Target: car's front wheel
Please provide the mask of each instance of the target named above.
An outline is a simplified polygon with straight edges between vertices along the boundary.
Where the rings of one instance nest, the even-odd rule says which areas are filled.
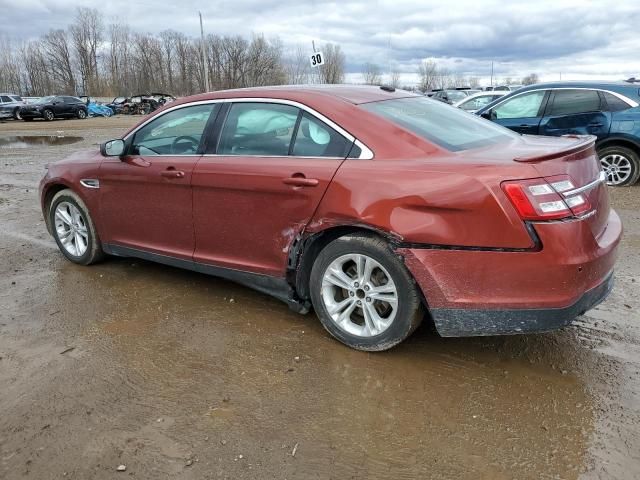
[[[50,121],[54,120],[55,116],[52,110],[48,109],[45,109],[43,112],[43,117],[46,121]]]
[[[84,119],[87,117],[87,113],[84,109],[80,108],[77,112],[77,118],[80,119]]]
[[[21,120],[22,118],[20,111],[20,108],[16,108],[13,113],[13,116],[15,120]]]
[[[625,147],[615,145],[599,149],[598,154],[602,168],[606,175],[607,184],[611,186],[629,186],[635,184],[640,177],[640,156],[634,151]]]
[[[329,333],[345,344],[356,349],[368,351],[379,351],[389,349],[406,339],[420,323],[424,314],[418,291],[414,281],[404,265],[395,255],[384,240],[377,237],[357,234],[339,238],[326,246],[317,257],[311,271],[310,286],[313,306],[320,320]]]
[[[52,233],[61,252],[72,262],[83,265],[88,265],[96,262],[103,258],[104,254],[93,221],[85,204],[79,196],[68,188],[55,194],[50,204],[49,213],[49,219]]]

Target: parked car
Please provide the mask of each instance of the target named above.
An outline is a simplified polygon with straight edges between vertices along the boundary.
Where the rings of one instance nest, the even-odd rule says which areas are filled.
[[[77,97],[67,96],[47,96],[41,98],[30,104],[23,106],[20,111],[20,114],[25,121],[31,121],[37,118],[41,118],[47,121],[51,121],[57,118],[70,118],[75,117],[81,119],[86,118],[88,113],[86,104]]]
[[[26,103],[19,95],[7,93],[0,93],[0,119],[5,118],[14,118],[17,120],[21,120],[20,113],[20,108],[26,104]]]
[[[116,97],[109,103],[105,105],[110,108],[113,112],[113,114],[118,114],[122,113],[122,109],[126,101],[128,100],[127,97],[121,96],[120,97]]]
[[[625,82],[556,82],[528,86],[507,95],[480,109],[477,114],[518,132],[527,134],[557,136],[577,134],[582,135],[587,134],[596,136],[596,148],[609,185],[618,186],[633,185],[640,177],[640,101],[639,88],[637,84]]]
[[[454,89],[434,90],[435,93],[430,98],[441,101],[445,103],[452,104],[480,91],[481,90],[463,88]]]
[[[454,103],[453,105],[466,111],[472,113],[474,113],[481,108],[508,93],[504,91],[480,91],[464,98]]]
[[[414,331],[428,310],[441,336],[462,336],[522,333],[560,328],[604,299],[610,290],[622,223],[610,206],[592,137],[559,138],[524,136],[425,97],[384,87],[311,86],[269,87],[212,92],[179,100],[143,120],[120,138],[106,142],[97,150],[80,152],[65,160],[51,163],[40,185],[41,204],[48,229],[65,257],[76,264],[89,265],[108,255],[141,258],[227,278],[275,296],[303,314],[313,307],[326,330],[343,343],[361,350],[385,350],[399,343]]]
[[[523,85],[502,85],[500,86],[491,87],[493,91],[503,91],[508,92],[517,90],[523,87]]]

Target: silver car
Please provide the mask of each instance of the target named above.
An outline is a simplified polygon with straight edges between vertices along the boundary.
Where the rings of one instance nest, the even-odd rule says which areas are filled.
[[[0,93],[0,119],[5,118],[14,118],[17,120],[21,120],[20,112],[20,108],[27,103],[18,95],[7,93]]]

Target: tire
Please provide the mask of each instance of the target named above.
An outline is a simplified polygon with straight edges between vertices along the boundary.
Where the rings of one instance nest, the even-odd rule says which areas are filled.
[[[15,120],[22,120],[22,117],[20,113],[20,108],[16,108],[13,113],[13,116]]]
[[[611,186],[630,186],[636,183],[640,177],[640,157],[637,152],[626,147],[614,145],[599,149],[598,154],[601,165],[607,176],[607,184]]]
[[[365,351],[381,351],[389,349],[402,342],[416,329],[423,319],[424,311],[415,282],[403,263],[390,249],[387,243],[381,238],[364,234],[355,234],[336,239],[325,247],[317,257],[312,268],[310,280],[311,299],[316,313],[326,330],[339,341],[352,348]],[[348,291],[344,286],[345,277],[338,278],[330,273],[330,269],[336,271],[341,270],[350,282]],[[379,299],[382,297],[393,300],[389,302]],[[362,264],[359,271],[355,262]],[[357,274],[357,271],[370,274]]]
[[[80,108],[77,112],[76,115],[78,119],[86,119],[87,117],[87,113],[84,109]]]
[[[49,220],[51,227],[51,232],[62,254],[71,262],[82,265],[89,265],[104,259],[104,253],[93,221],[85,204],[79,196],[68,188],[55,194],[49,206]],[[64,243],[65,233],[68,233],[69,242]],[[58,210],[63,215],[57,216]]]
[[[45,109],[42,114],[45,121],[53,121],[55,117],[55,116],[52,110],[48,109]]]

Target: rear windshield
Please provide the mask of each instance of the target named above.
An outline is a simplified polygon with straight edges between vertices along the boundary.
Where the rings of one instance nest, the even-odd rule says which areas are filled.
[[[363,108],[379,115],[392,122],[441,147],[451,151],[459,151],[486,146],[507,141],[518,136],[516,133],[482,118],[468,113],[449,105],[422,97],[413,97],[362,104]]]

